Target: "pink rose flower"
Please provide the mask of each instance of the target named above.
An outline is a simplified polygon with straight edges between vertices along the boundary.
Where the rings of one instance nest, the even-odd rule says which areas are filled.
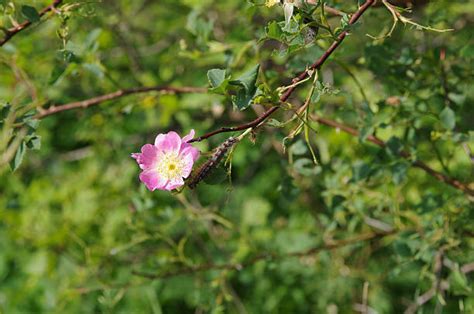
[[[141,181],[145,184],[150,191],[158,190],[172,190],[185,184],[183,180],[190,175],[193,165],[200,155],[199,150],[191,146],[188,141],[192,139],[196,133],[192,129],[189,134],[182,138],[177,133],[172,131],[165,134],[160,134],[156,137],[154,145],[150,144],[145,144],[141,149],[141,153],[135,153],[131,155],[137,162],[142,171],[139,177]]]

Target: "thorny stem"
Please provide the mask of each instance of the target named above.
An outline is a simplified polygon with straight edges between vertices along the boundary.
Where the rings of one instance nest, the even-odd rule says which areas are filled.
[[[312,72],[312,71],[320,69],[322,66],[343,41],[348,34],[348,31],[343,31],[338,35],[336,39],[319,59],[314,62],[309,68],[301,73],[293,79],[291,84],[285,88],[285,92],[279,99],[280,103],[286,102],[298,86],[298,83],[308,78]],[[279,104],[271,107],[260,116],[254,120],[245,124],[233,127],[226,127],[213,131],[191,140],[190,142],[198,142],[206,139],[218,134],[226,132],[232,132],[244,130],[250,127],[255,128],[263,122],[280,108]],[[367,0],[352,16],[349,22],[350,25],[356,23],[366,10],[374,4],[375,0]]]
[[[140,87],[128,89],[122,89],[108,94],[102,95],[85,100],[81,101],[74,102],[62,105],[52,106],[46,109],[39,113],[34,117],[37,119],[41,119],[48,116],[64,111],[73,109],[84,108],[99,104],[106,101],[111,100],[122,97],[127,95],[143,93],[154,91],[165,93],[175,94],[186,93],[203,93],[207,92],[207,88],[191,87],[181,87],[159,86],[154,86],[150,87]]]

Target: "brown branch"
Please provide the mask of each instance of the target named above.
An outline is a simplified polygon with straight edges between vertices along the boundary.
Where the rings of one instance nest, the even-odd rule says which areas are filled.
[[[140,87],[128,89],[124,89],[113,92],[108,94],[102,95],[85,100],[70,103],[56,106],[52,106],[42,111],[35,116],[36,119],[40,119],[63,111],[81,108],[86,108],[95,105],[99,104],[106,101],[111,100],[132,94],[146,93],[147,92],[154,91],[177,94],[182,93],[203,93],[207,92],[207,88],[191,87],[181,87],[159,86],[155,86],[151,87]]]
[[[337,16],[344,16],[345,13],[335,8],[329,6],[325,4],[324,3],[324,8],[325,12],[326,12],[332,15]]]
[[[412,165],[423,170],[438,180],[442,182],[450,185],[474,197],[474,190],[470,188],[467,184],[463,183],[456,179],[450,177],[433,169],[423,162],[419,160],[412,161]],[[321,116],[312,115],[312,119],[324,125],[339,129],[345,132],[355,136],[359,136],[359,131],[355,129],[341,123],[328,119],[320,117]],[[386,143],[377,137],[370,134],[367,139],[367,140],[383,148],[386,148]],[[406,151],[400,151],[400,156],[408,160],[410,160],[412,156]]]
[[[2,46],[18,33],[32,25],[31,21],[28,20],[16,26],[9,29],[4,30],[5,34],[4,38],[0,40],[0,47]],[[62,0],[54,0],[52,4],[41,10],[39,13],[40,18],[46,14],[47,13],[54,10],[56,7],[62,3]]]
[[[326,250],[332,250],[354,244],[365,241],[374,240],[382,238],[398,233],[400,231],[393,231],[386,232],[381,232],[361,234],[352,238],[346,239],[324,244],[307,250],[294,252],[282,255],[271,252],[260,254],[242,263],[237,263],[215,264],[214,263],[202,264],[171,271],[155,274],[137,271],[133,271],[133,274],[151,279],[161,279],[183,275],[209,271],[222,270],[241,270],[254,264],[260,261],[271,260],[278,260],[296,257],[297,258],[313,255]]]
[[[292,84],[288,86],[286,91],[279,99],[280,103],[285,103],[295,90],[298,82],[300,82],[308,77],[311,71],[320,69],[321,67],[342,42],[348,34],[348,31],[342,31],[336,39],[320,58],[307,69],[292,80]],[[226,127],[213,131],[191,140],[190,142],[198,142],[220,133],[238,131],[250,128],[255,128],[263,122],[281,107],[277,106],[272,106],[260,116],[253,121],[234,127]],[[376,0],[367,0],[352,16],[349,22],[350,26],[357,22],[362,15]]]
[[[301,73],[292,80],[292,85],[288,86],[287,90],[280,98],[281,103],[286,102],[297,87],[297,84],[308,77],[310,71],[320,69],[321,67],[342,42],[349,32],[343,31],[338,37],[320,58],[305,71]],[[250,128],[256,128],[281,107],[277,106],[272,106],[261,115],[252,121],[238,126],[230,127],[224,127],[208,133],[193,139],[189,142],[198,142],[224,132],[231,132],[244,130]],[[412,165],[423,170],[440,181],[450,185],[470,195],[474,195],[474,191],[468,185],[435,170],[431,168],[422,161],[417,160],[412,162]],[[328,119],[316,117],[316,120],[323,124],[340,129],[353,135],[358,136],[359,132],[352,128]],[[354,24],[371,5],[375,2],[368,0],[354,14],[350,19],[349,24]],[[369,136],[368,140],[382,147],[386,146],[385,142],[374,136]],[[403,151],[399,154],[404,158],[410,160],[411,156],[408,152]]]

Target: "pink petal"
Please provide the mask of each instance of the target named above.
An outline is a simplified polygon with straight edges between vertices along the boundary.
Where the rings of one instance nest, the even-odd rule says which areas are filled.
[[[174,189],[183,185],[184,185],[184,181],[181,177],[180,179],[170,180],[164,188],[165,189],[169,191],[173,190]]]
[[[153,191],[157,189],[164,189],[167,184],[167,180],[160,176],[158,172],[154,169],[149,169],[151,170],[146,170],[141,173],[139,177],[141,181],[145,184],[150,191]]]
[[[161,146],[161,144],[164,140],[165,138],[165,134],[158,134],[156,138],[155,137],[155,141],[154,145],[157,147]]]
[[[185,154],[187,155],[182,155],[183,160],[185,164],[182,172],[181,175],[183,178],[187,178],[190,174],[192,170],[194,162],[192,154]]]
[[[133,158],[136,160],[138,160],[140,158],[141,154],[139,153],[132,153],[131,156]]]
[[[182,139],[183,142],[186,143],[190,140],[194,138],[195,134],[195,133],[194,129],[191,129],[188,135],[184,136]]]
[[[198,149],[193,147],[189,144],[188,143],[184,143],[181,148],[180,155],[181,156],[191,155],[192,157],[192,162],[194,162],[199,158],[200,154],[200,153]]]
[[[156,147],[150,144],[145,144],[141,149],[141,153],[136,153],[132,154],[132,158],[136,159],[136,160],[139,165],[141,169],[144,169],[152,167],[156,161],[158,153],[158,151]]]
[[[182,142],[180,136],[175,132],[171,131],[166,134],[165,135],[161,134],[158,135],[155,140],[155,147],[159,149],[157,150],[168,152],[173,152],[178,155]]]

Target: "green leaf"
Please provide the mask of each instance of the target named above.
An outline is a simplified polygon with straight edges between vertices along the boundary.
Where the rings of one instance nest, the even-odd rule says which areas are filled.
[[[308,151],[307,147],[303,140],[299,140],[290,146],[289,150],[291,154],[296,155],[303,155],[307,153]]]
[[[26,5],[24,5],[21,7],[21,11],[24,16],[31,22],[34,23],[39,21],[40,20],[40,16],[38,12],[34,7]]]
[[[371,169],[370,165],[364,162],[359,161],[355,163],[352,169],[353,176],[352,178],[354,182],[356,182],[367,179],[370,175],[371,171]]]
[[[226,78],[226,70],[220,69],[212,69],[207,72],[207,74],[208,80],[211,87],[210,91],[217,93],[225,93],[228,81]]]
[[[280,27],[276,21],[271,21],[266,28],[266,33],[267,37],[272,39],[281,40],[282,35],[284,34]]]
[[[252,68],[237,79],[230,82],[231,84],[240,85],[244,86],[245,89],[249,91],[256,90],[256,83],[258,75],[258,73],[260,65],[258,64]]]
[[[244,110],[248,108],[252,103],[252,101],[256,93],[249,93],[244,90],[246,89],[242,89],[238,90],[236,95],[232,97],[233,104],[240,110]]]
[[[456,295],[468,295],[471,290],[472,292],[472,288],[469,285],[469,284],[465,275],[458,270],[454,270],[450,275],[449,278],[450,286],[450,290]]]
[[[442,123],[445,128],[450,130],[454,129],[456,123],[455,118],[455,114],[453,110],[449,107],[445,107],[439,116]]]
[[[26,149],[26,145],[25,141],[22,141],[17,150],[15,156],[11,162],[10,161],[10,165],[12,172],[16,171],[22,162]]]
[[[250,106],[254,97],[257,93],[258,89],[256,85],[259,69],[260,66],[258,64],[246,72],[240,77],[236,80],[229,81],[229,85],[230,84],[238,86],[238,88],[236,96],[232,97],[233,102],[236,107],[240,110],[244,110]]]

